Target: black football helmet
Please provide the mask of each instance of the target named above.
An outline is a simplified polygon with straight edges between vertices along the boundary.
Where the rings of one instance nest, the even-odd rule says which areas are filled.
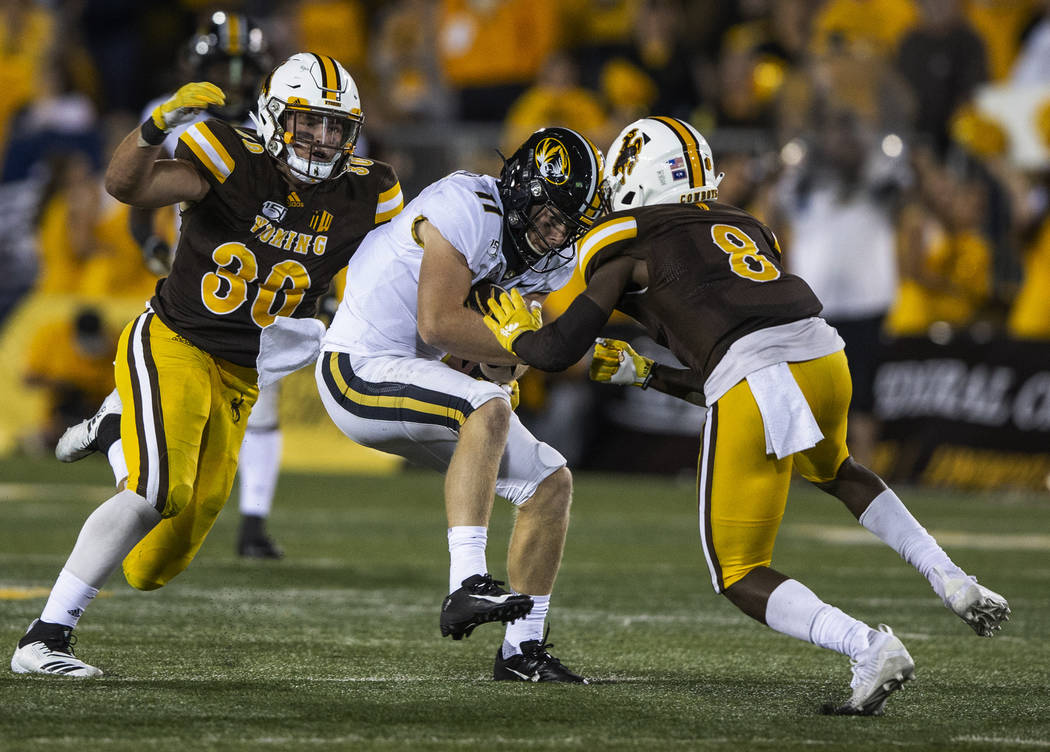
[[[511,272],[518,273],[528,268],[541,272],[549,272],[573,261],[575,243],[608,207],[602,184],[604,158],[601,151],[584,136],[568,128],[552,127],[534,132],[505,163],[500,175],[499,191],[504,211],[504,254]],[[551,246],[536,222],[542,213],[546,222],[560,224],[565,230],[563,239]]]
[[[186,61],[193,80],[213,82],[226,93],[226,105],[207,108],[209,112],[216,117],[232,122],[245,120],[258,94],[259,84],[272,65],[262,29],[242,13],[220,10],[212,13],[206,22],[191,39],[186,49]]]

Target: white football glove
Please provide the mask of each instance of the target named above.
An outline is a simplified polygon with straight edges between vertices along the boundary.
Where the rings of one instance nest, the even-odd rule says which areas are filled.
[[[654,361],[639,354],[625,341],[601,338],[596,340],[589,375],[592,380],[620,385],[647,387],[652,374]]]

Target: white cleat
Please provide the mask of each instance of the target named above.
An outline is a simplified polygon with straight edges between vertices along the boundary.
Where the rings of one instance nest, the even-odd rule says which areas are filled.
[[[961,574],[949,577],[941,569],[935,569],[935,575],[940,577],[944,595],[942,597],[945,605],[966,622],[981,637],[992,637],[1008,619],[1011,612],[1007,600],[1000,595],[980,585],[974,577]]]
[[[75,462],[97,451],[98,447],[96,443],[99,427],[103,418],[111,414],[121,414],[122,406],[117,390],[114,390],[107,396],[98,410],[92,417],[66,429],[56,445],[55,452],[56,458],[63,462]]]
[[[71,628],[61,625],[44,623],[35,619],[26,634],[19,642],[11,660],[11,668],[14,673],[23,674],[33,673],[67,677],[84,678],[101,676],[103,672],[99,669],[84,662],[75,657],[71,645],[73,640]]]
[[[851,681],[852,695],[846,703],[837,706],[833,703],[825,704],[822,709],[823,714],[840,715],[858,715],[873,716],[882,715],[885,703],[892,693],[902,688],[904,683],[914,678],[914,662],[903,644],[886,625],[880,624],[877,631],[873,629],[869,636],[869,646],[852,664],[853,677]]]

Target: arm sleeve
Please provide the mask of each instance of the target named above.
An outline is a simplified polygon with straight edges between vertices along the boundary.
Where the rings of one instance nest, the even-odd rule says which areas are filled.
[[[520,335],[514,346],[515,354],[530,365],[544,371],[562,371],[571,366],[586,354],[608,319],[608,314],[585,293],[575,298],[564,314],[539,330]]]

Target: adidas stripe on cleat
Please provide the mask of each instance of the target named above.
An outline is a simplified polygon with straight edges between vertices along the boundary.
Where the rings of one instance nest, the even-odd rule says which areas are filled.
[[[72,634],[72,629],[64,625],[54,624],[34,620],[24,636],[20,640],[10,662],[12,671],[19,674],[35,673],[48,675],[81,678],[101,676],[103,672],[99,669],[86,663],[75,657],[72,647],[76,639]]]
[[[493,580],[489,573],[470,576],[462,581],[462,586],[449,594],[443,601],[440,618],[441,636],[451,636],[455,641],[469,636],[474,629],[481,624],[491,622],[511,622],[526,615],[532,609],[533,601],[529,596],[511,593],[501,588],[503,581]]]
[[[122,411],[122,404],[118,394],[115,389],[106,398],[98,410],[92,417],[66,429],[57,443],[55,450],[56,458],[63,462],[75,462],[98,450],[97,440],[99,428],[103,419],[110,415],[120,415]]]

